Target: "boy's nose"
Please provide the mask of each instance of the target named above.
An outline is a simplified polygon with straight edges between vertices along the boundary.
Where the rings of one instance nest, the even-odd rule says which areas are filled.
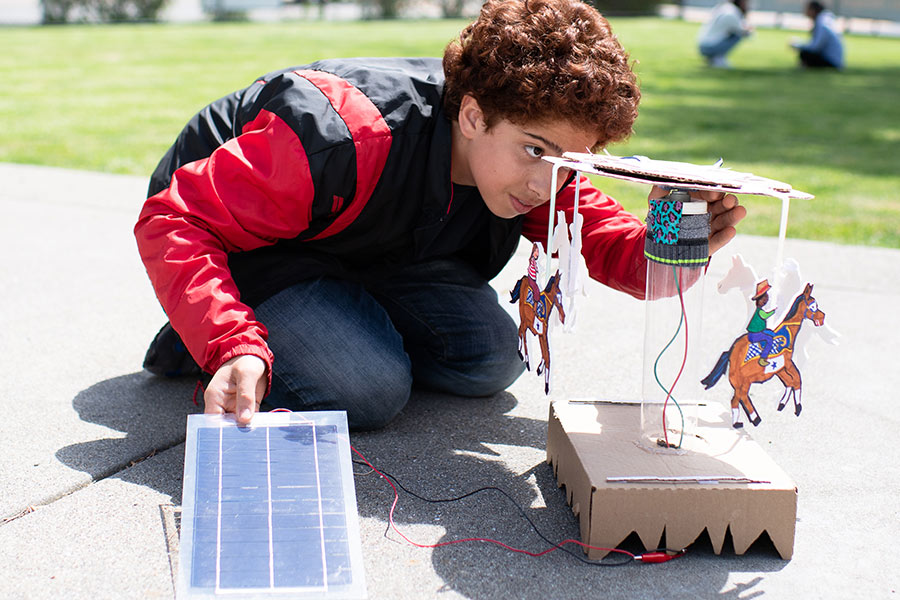
[[[528,184],[529,191],[534,195],[534,201],[542,204],[548,200],[550,195],[551,169],[536,169],[529,179]]]

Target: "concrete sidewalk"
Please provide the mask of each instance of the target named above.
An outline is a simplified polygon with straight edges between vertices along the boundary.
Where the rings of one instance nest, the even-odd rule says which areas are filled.
[[[147,186],[144,179],[0,163],[0,239],[2,386],[2,451],[0,461],[0,598],[173,598],[186,414],[201,410],[191,403],[194,381],[165,381],[140,371],[145,347],[164,320],[138,257],[131,231]],[[791,598],[899,598],[900,562],[893,547],[900,536],[900,469],[896,447],[900,377],[895,358],[900,319],[900,251],[788,240],[786,256],[797,259],[832,327],[844,334],[839,347],[813,342],[804,368],[803,416],[774,411],[782,386],[771,382],[751,389],[764,422],[748,431],[793,478],[800,489],[794,559],[781,561],[767,539],[758,542],[743,556],[735,556],[728,541],[720,557],[703,538],[681,559],[657,566],[635,564],[616,569],[586,566],[561,551],[536,559],[477,542],[421,550],[384,531],[393,492],[372,473],[355,477],[368,591],[371,599],[466,598]],[[491,484],[510,492],[550,539],[578,537],[577,523],[544,458],[548,405],[540,378],[528,372],[505,393],[484,401],[417,392],[403,414],[384,431],[351,435],[351,443],[370,460],[422,495],[441,499]],[[594,284],[579,309],[577,332],[554,337],[554,396],[594,385],[607,397],[640,399],[643,304]],[[537,551],[545,548],[512,506],[497,495],[483,494],[457,503],[433,505],[403,495],[394,518],[406,536],[424,545],[478,535]],[[704,336],[715,353],[727,347],[742,327],[746,306],[738,294],[718,295],[714,288],[737,251],[761,272],[774,260],[775,239],[741,236],[712,260],[706,288]],[[502,295],[525,270],[526,256],[522,251],[494,283]],[[724,402],[731,389],[719,384],[709,395]]]

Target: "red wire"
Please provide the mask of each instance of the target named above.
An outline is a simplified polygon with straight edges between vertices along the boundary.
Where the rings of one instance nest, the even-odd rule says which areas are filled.
[[[466,542],[482,542],[493,543],[513,552],[525,554],[531,557],[540,557],[559,549],[569,543],[575,544],[583,548],[623,554],[628,556],[637,561],[653,563],[662,563],[683,555],[685,551],[674,552],[659,550],[638,555],[622,549],[598,547],[585,544],[578,540],[572,539],[566,539],[543,551],[536,553],[510,546],[500,541],[488,538],[467,538],[447,541],[434,544],[420,544],[410,539],[401,532],[396,525],[393,518],[394,511],[399,499],[399,493],[393,482],[375,467],[354,447],[350,445],[351,449],[376,473],[390,485],[394,493],[394,497],[389,514],[389,522],[392,529],[404,540],[414,546],[421,548],[433,548]],[[269,412],[293,412],[285,408],[276,408]]]
[[[198,380],[194,389],[192,397],[192,401],[195,406],[199,406],[198,397],[198,393],[203,392],[203,385],[202,380]]]
[[[682,287],[679,281],[677,286],[681,308],[682,316],[684,323],[684,332],[685,346],[682,363],[678,373],[667,393],[663,408],[662,423],[665,442],[667,449],[669,446],[666,422],[666,410],[668,402],[679,380],[682,375],[686,365],[688,350],[688,321],[685,308]],[[678,273],[675,279],[679,279]],[[682,437],[684,428],[682,425]]]
[[[521,553],[533,557],[540,557],[558,549],[569,543],[575,544],[584,548],[624,554],[634,559],[638,558],[634,553],[619,549],[598,547],[585,544],[577,540],[571,539],[563,540],[552,547],[537,553],[513,547],[494,539],[476,537],[451,540],[434,544],[420,544],[410,539],[399,530],[394,521],[394,511],[399,499],[399,493],[392,481],[377,469],[356,449],[351,445],[351,449],[376,473],[390,485],[394,493],[394,498],[389,513],[389,523],[392,529],[404,540],[415,547],[424,548],[434,548],[467,542],[485,542],[495,544],[513,552]]]

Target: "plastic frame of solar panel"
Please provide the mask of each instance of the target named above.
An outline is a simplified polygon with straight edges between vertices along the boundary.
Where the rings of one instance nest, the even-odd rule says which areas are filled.
[[[257,413],[248,427],[238,426],[233,415],[189,415],[187,423],[179,562],[176,591],[177,598],[246,598],[299,597],[313,599],[366,598],[365,583],[346,414],[339,411]]]

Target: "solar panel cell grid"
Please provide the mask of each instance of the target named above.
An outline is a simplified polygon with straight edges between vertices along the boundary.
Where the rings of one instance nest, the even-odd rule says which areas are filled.
[[[215,594],[246,591],[256,595],[287,590],[302,590],[305,597],[317,597],[315,593],[341,592],[341,597],[365,597],[359,564],[358,532],[348,530],[348,516],[355,516],[355,498],[346,494],[349,459],[345,443],[342,457],[341,432],[336,424],[318,424],[302,418],[287,425],[243,428],[221,425],[195,428],[193,469],[189,469],[187,453],[185,498],[188,498],[188,472],[193,476],[189,526],[193,541],[187,567],[191,570],[188,589],[211,591]]]

